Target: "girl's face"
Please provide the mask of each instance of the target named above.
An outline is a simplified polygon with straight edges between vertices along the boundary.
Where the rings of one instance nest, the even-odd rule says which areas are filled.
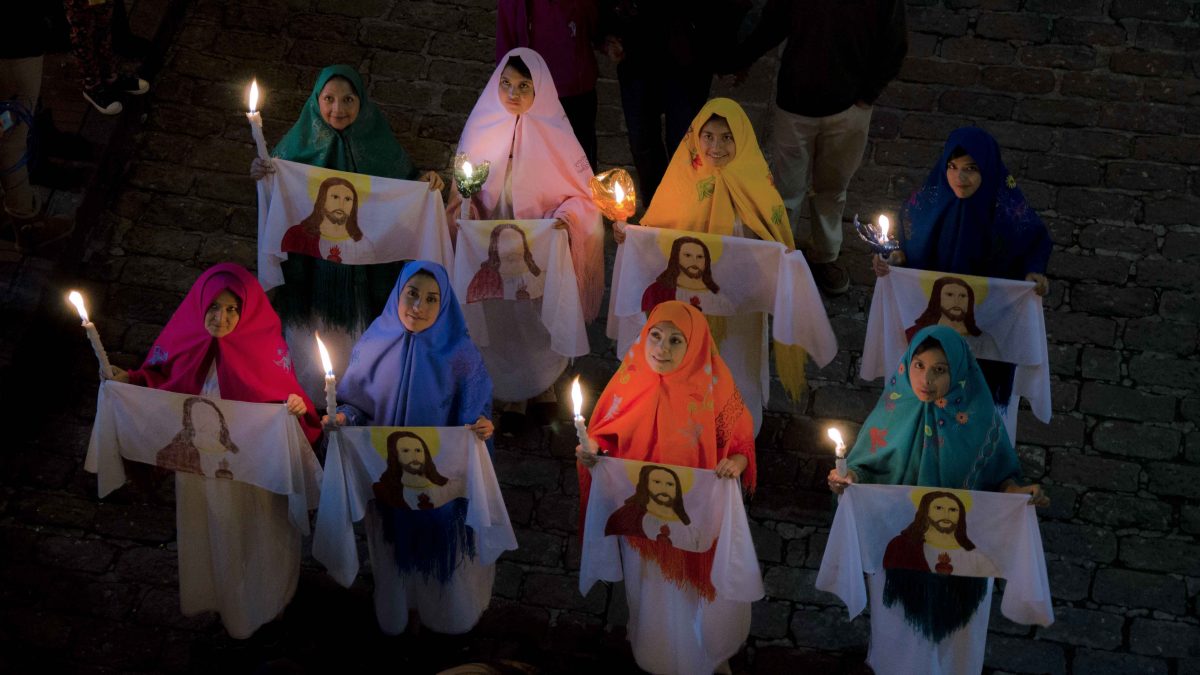
[[[204,326],[213,338],[222,338],[231,333],[236,327],[240,318],[240,303],[236,296],[228,290],[223,290],[213,301],[205,312]]]
[[[712,118],[703,125],[699,133],[700,150],[702,155],[715,167],[720,168],[729,164],[736,155],[736,144],[730,127],[724,119]]]
[[[951,381],[950,370],[947,358],[943,350],[939,347],[933,347],[914,356],[909,365],[910,384],[914,392],[922,402],[931,402],[944,397],[949,392]]]
[[[499,79],[497,93],[500,101],[507,111],[515,115],[519,115],[528,111],[534,102],[535,94],[533,81],[523,75],[511,66],[506,66],[503,70]]]
[[[687,337],[672,322],[664,321],[656,324],[648,331],[645,352],[646,361],[652,370],[661,375],[669,374],[679,368],[687,352]]]
[[[360,99],[351,84],[346,80],[340,77],[334,77],[329,80],[322,89],[318,96],[318,100],[321,116],[328,125],[339,131],[343,130],[352,124],[358,116],[360,109]]]
[[[401,291],[398,314],[401,321],[407,330],[414,333],[418,333],[430,327],[436,320],[440,311],[440,288],[436,280],[430,276],[418,273],[412,276]]]
[[[968,155],[964,155],[947,161],[946,172],[947,181],[957,197],[961,199],[966,199],[970,197],[979,189],[982,179],[978,166],[974,159]]]

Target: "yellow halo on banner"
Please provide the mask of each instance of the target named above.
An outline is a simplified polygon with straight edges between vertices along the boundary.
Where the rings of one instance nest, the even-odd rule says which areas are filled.
[[[982,304],[988,295],[990,278],[970,275],[952,274],[922,270],[919,275],[924,295],[928,298],[937,280],[946,277],[960,279],[969,285],[974,293],[974,306],[977,307]]]
[[[333,177],[343,178],[352,184],[357,196],[357,206],[361,217],[362,206],[366,202],[371,190],[371,179],[368,175],[325,169],[314,168],[309,170],[307,188],[310,201],[315,203],[320,191],[320,186],[327,179]]]
[[[945,492],[954,494],[963,504],[965,510],[968,512],[972,509],[972,499],[969,491],[944,488],[915,488],[909,492],[910,499],[915,507],[919,507],[921,501],[924,496],[931,492]]]
[[[422,439],[429,450],[431,458],[436,458],[440,451],[440,436],[437,427],[370,427],[371,445],[379,455],[386,460],[387,454],[387,441],[389,436],[396,431],[409,431]]]
[[[661,467],[672,470],[679,478],[681,490],[681,494],[686,494],[691,488],[694,482],[695,477],[692,468],[658,463],[624,460],[626,473],[632,486],[636,489],[641,471],[643,466],[650,465]]]
[[[675,241],[682,237],[692,237],[702,241],[707,248],[711,258],[709,262],[710,266],[714,264],[720,259],[723,248],[723,238],[719,235],[688,231],[675,230],[659,228],[656,233],[656,241],[665,259],[669,265],[672,247]]]

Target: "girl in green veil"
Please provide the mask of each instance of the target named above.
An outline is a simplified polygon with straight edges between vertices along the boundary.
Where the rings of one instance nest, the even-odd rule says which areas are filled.
[[[325,168],[389,178],[427,181],[431,190],[441,190],[445,183],[434,170],[420,175],[395,137],[382,110],[369,98],[360,74],[348,65],[332,65],[321,70],[296,122],[275,147],[272,157]],[[335,353],[348,354],[358,336],[382,310],[403,265],[402,261],[364,265],[342,264],[292,252],[282,264],[284,284],[275,289],[272,300],[287,332],[298,375],[316,360],[302,358],[311,350],[311,335],[316,328]],[[259,181],[275,170],[269,160],[255,159],[251,167],[251,176]],[[301,377],[305,389],[319,393],[323,380]],[[303,340],[291,340],[293,333]]]

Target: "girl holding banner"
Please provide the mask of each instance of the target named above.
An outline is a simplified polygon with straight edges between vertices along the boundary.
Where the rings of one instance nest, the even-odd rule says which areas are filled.
[[[584,319],[590,322],[598,315],[604,285],[603,232],[599,210],[592,201],[589,183],[593,172],[560,103],[551,74],[542,56],[528,48],[515,48],[502,57],[469,116],[456,150],[476,166],[489,162],[489,174],[480,191],[472,197],[468,209],[471,220],[522,220],[555,219],[555,227],[566,231]],[[509,330],[509,337],[493,337],[484,350],[498,389],[525,390],[531,378],[537,378],[537,392],[551,385],[566,366],[566,358],[551,353],[549,336],[543,328],[541,339],[514,344]],[[458,221],[462,214],[462,197],[452,189],[446,213],[452,234],[457,237]],[[508,401],[505,412],[524,413],[525,401]],[[552,403],[555,399],[552,389],[545,389],[535,400]],[[558,365],[552,373],[538,363],[551,361]]]
[[[979,367],[964,339],[950,327],[930,326],[916,333],[904,358],[888,378],[878,404],[863,423],[862,430],[848,456],[845,476],[832,469],[827,478],[831,491],[840,495],[848,485],[860,482],[1030,494],[1030,504],[1043,507],[1050,503],[1038,485],[1020,486],[1020,464]],[[879,673],[939,673],[978,672],[982,669],[992,591],[992,579],[927,573],[898,575],[870,574],[872,638],[867,663]],[[927,606],[904,598],[940,598]]]
[[[667,301],[654,308],[640,336],[597,401],[588,431],[592,447],[578,449],[582,522],[593,483],[590,468],[598,462],[596,452],[616,458],[713,470],[719,478],[741,479],[742,485],[752,492],[756,481],[755,447],[752,421],[727,366],[718,354],[702,312],[680,301]],[[683,554],[662,550],[661,541],[621,536],[620,547],[630,613],[628,634],[637,663],[647,671],[661,673],[713,672],[737,652],[749,632],[750,603],[701,594],[697,589],[713,588],[713,552]],[[660,561],[664,573],[653,572],[641,561]],[[753,555],[741,572],[758,571]]]
[[[189,616],[205,611],[218,611],[227,630],[234,638],[245,638],[281,613],[295,592],[299,574],[301,535],[289,521],[288,497],[247,483],[178,470],[175,474],[181,611]],[[310,444],[322,435],[315,408],[296,380],[278,319],[256,278],[237,264],[221,263],[200,275],[153,345],[141,368],[127,371],[114,367],[115,380],[180,393],[258,403],[283,403],[297,417]]]
[[[330,65],[320,72],[296,122],[271,152],[273,157],[323,168],[382,177],[428,182],[430,190],[442,190],[443,180],[434,170],[420,174],[394,135],[383,111],[367,96],[367,90],[359,73],[347,65]],[[314,331],[319,332],[335,356],[347,354],[364,328],[382,308],[402,264],[398,261],[358,265],[344,264],[293,250],[282,263],[284,284],[273,291],[273,301],[288,331],[288,339],[297,357],[298,378],[313,395],[321,390],[324,374],[316,366],[320,363],[312,349]],[[260,181],[275,170],[270,161],[256,157],[251,166],[251,176]]]

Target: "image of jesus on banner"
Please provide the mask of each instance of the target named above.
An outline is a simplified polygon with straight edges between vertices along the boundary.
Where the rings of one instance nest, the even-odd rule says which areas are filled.
[[[642,297],[642,310],[648,314],[660,303],[671,300],[678,300],[693,305],[708,315],[727,316],[735,313],[735,307],[726,297],[720,294],[720,287],[713,278],[713,266],[716,261],[707,244],[699,238],[688,236],[674,238],[668,257],[667,267],[645,290]]]

